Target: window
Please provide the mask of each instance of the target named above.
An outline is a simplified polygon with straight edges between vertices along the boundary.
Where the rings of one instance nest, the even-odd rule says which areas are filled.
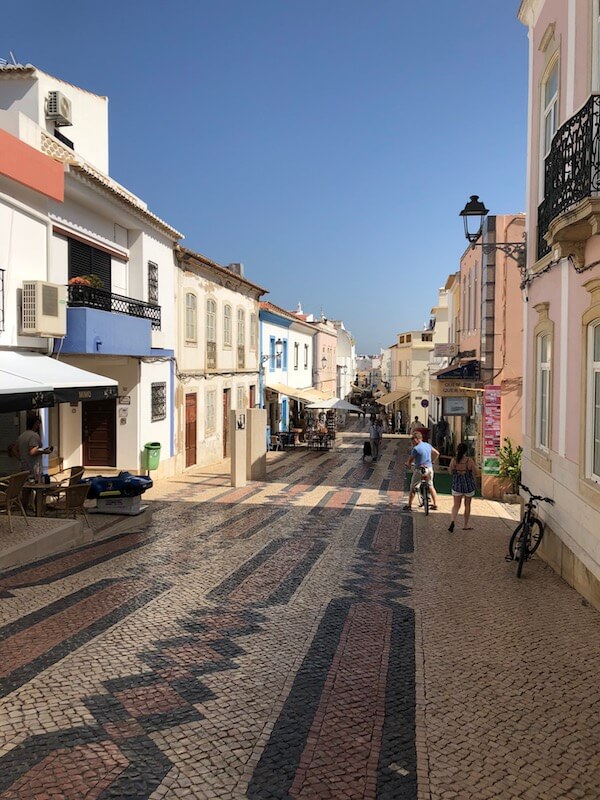
[[[250,315],[250,351],[256,351],[257,347],[257,317],[254,313]]]
[[[151,383],[151,418],[152,422],[162,420],[166,418],[166,383]]]
[[[547,156],[550,150],[553,137],[558,127],[558,93],[559,63],[557,58],[553,64],[544,81],[542,94],[543,100],[543,157]]]
[[[299,367],[299,343],[295,341],[294,346],[294,368],[296,371]]]
[[[593,480],[600,483],[600,319],[588,327],[588,399],[587,403],[588,413],[586,441],[587,445],[587,475]]]
[[[284,339],[282,343],[282,368],[287,371],[288,365],[288,340]]]
[[[237,386],[237,398],[236,411],[243,411],[245,408],[245,395],[244,386]]]
[[[406,343],[410,343],[412,340],[412,336],[411,334],[407,334],[406,337]]]
[[[308,369],[309,359],[309,345],[305,343],[304,348],[304,369]]]
[[[421,336],[421,340],[425,342],[432,342],[433,340],[433,334],[429,333],[423,333]]]
[[[209,390],[206,395],[206,419],[205,428],[207,433],[214,432],[216,425],[216,390]]]
[[[223,343],[225,347],[232,347],[232,309],[230,305],[226,304],[224,307],[223,320]]]
[[[238,309],[237,314],[237,369],[245,369],[245,342],[246,338],[245,323],[245,311],[242,309]]]
[[[148,261],[148,302],[151,303],[158,304],[159,297],[158,290],[158,265],[152,261]]]
[[[185,296],[185,338],[186,342],[197,342],[197,299],[195,293],[188,292]]]
[[[111,257],[109,253],[77,240],[68,238],[68,279],[92,274],[97,275],[102,283],[102,288],[109,293],[112,287]]]
[[[541,450],[549,450],[549,436],[550,426],[549,422],[550,400],[551,354],[550,333],[544,333],[537,337],[537,363],[536,378],[537,383],[536,392],[536,446]]]
[[[209,299],[206,302],[206,365],[208,369],[216,369],[217,364],[216,349],[216,301]]]

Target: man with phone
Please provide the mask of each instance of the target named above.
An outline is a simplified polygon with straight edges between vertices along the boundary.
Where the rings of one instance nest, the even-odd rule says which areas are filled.
[[[42,459],[43,455],[53,452],[53,447],[44,448],[40,437],[41,421],[40,417],[36,415],[32,415],[27,417],[27,428],[17,439],[18,452],[21,469],[29,471],[30,475],[38,479],[41,477]]]

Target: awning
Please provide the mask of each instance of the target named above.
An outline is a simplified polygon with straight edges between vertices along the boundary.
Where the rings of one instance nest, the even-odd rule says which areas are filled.
[[[311,403],[320,401],[326,399],[324,395],[313,389],[312,387],[302,388],[291,387],[283,384],[267,381],[267,388],[285,396],[290,397],[304,403]]]
[[[435,373],[435,378],[442,380],[479,380],[480,376],[480,363],[477,359],[463,363],[450,366]]]
[[[393,404],[394,402],[402,400],[409,396],[409,393],[404,391],[395,391],[384,395],[376,400],[377,403],[385,406]]]
[[[0,413],[30,410],[46,407],[54,405],[54,395],[52,386],[15,374],[4,368],[4,354],[0,354]]]
[[[29,352],[8,352],[0,354],[0,372],[7,377],[3,384],[9,388],[11,381],[16,387],[19,381],[25,380],[39,384],[54,393],[54,402],[78,402],[82,400],[94,400],[116,398],[118,393],[118,383],[113,379],[90,372],[41,354]]]

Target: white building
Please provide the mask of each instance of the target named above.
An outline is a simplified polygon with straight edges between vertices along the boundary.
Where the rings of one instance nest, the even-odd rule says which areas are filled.
[[[351,394],[352,386],[356,372],[356,356],[355,341],[350,331],[345,328],[343,321],[339,321],[333,320],[332,323],[337,330],[336,353],[336,368],[337,372],[336,391],[336,396],[345,399]]]
[[[64,466],[81,465],[95,469],[116,468],[138,471],[144,468],[144,444],[157,441],[161,446],[159,474],[169,474],[175,469],[174,405],[175,381],[175,270],[173,249],[182,234],[149,211],[145,203],[108,176],[108,100],[27,66],[0,66],[0,129],[21,147],[46,154],[63,165],[64,199],[56,194],[40,197],[25,184],[3,179],[1,198],[2,229],[11,233],[2,237],[2,265],[5,275],[4,299],[8,323],[1,335],[0,346],[27,353],[52,353],[61,362],[102,376],[97,385],[106,389],[104,397],[83,390],[76,401],[53,406],[47,414],[46,431]],[[31,280],[57,287],[60,311],[66,296],[66,323],[59,313],[53,323],[38,321],[24,333],[20,323],[23,280]]]
[[[226,268],[197,253],[179,246],[176,251],[178,264],[177,307],[178,325],[176,353],[178,359],[176,405],[179,413],[176,428],[176,450],[179,454],[178,469],[182,470],[194,466],[216,463],[229,456],[229,411],[233,409],[241,413],[259,404],[259,298],[267,291],[244,278],[242,264],[232,264]]]

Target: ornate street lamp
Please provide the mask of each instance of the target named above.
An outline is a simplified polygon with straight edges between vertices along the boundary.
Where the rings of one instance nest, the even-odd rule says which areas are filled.
[[[283,342],[281,338],[278,338],[275,343],[275,352],[272,356],[271,354],[261,356],[261,363],[263,364],[267,361],[272,358],[277,359],[282,356],[283,346]]]
[[[321,361],[321,366],[323,370],[326,368],[327,364],[327,359],[325,355],[323,355]]]
[[[485,217],[489,212],[477,195],[473,195],[458,216],[463,217],[465,236],[472,248],[481,247],[485,254],[490,254],[496,251],[501,251],[516,262],[520,271],[523,285],[527,276],[526,259],[526,242],[525,238],[520,242],[486,243],[478,241],[482,236]]]

